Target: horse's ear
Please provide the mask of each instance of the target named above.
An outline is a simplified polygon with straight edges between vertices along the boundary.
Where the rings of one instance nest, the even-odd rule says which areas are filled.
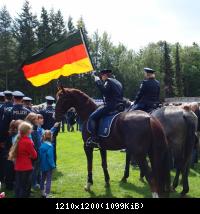
[[[57,87],[58,91],[60,90],[64,93],[62,94],[66,93],[66,92],[61,82],[58,81],[57,83]]]

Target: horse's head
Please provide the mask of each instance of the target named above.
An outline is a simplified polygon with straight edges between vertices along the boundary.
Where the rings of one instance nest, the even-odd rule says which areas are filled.
[[[70,89],[66,88],[64,88],[62,87],[57,93],[56,98],[57,100],[55,110],[55,117],[56,121],[61,121],[64,114],[72,107],[73,107],[73,97]]]

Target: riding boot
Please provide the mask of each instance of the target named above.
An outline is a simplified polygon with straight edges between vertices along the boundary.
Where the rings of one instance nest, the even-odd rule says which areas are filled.
[[[91,133],[91,137],[87,140],[86,144],[88,145],[86,146],[90,146],[94,147],[98,146],[99,136],[98,138],[97,132],[97,128],[96,124],[95,124],[93,133]]]

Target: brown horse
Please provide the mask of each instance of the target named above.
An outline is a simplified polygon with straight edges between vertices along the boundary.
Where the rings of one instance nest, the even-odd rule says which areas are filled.
[[[101,138],[100,145],[100,150],[102,161],[102,166],[105,178],[106,186],[109,187],[109,174],[107,168],[106,150],[118,150],[126,147],[127,153],[133,154],[137,161],[141,170],[145,176],[150,186],[153,197],[162,196],[170,187],[170,175],[168,149],[166,138],[161,125],[158,120],[146,113],[141,111],[135,111],[133,112],[123,112],[118,115],[113,122],[111,130],[110,136],[106,138]],[[62,88],[57,94],[57,101],[55,111],[55,117],[57,121],[61,121],[63,114],[65,114],[69,108],[74,107],[76,110],[83,123],[82,137],[84,142],[84,149],[87,159],[88,178],[85,190],[89,191],[90,187],[93,183],[92,172],[93,148],[86,146],[87,139],[91,136],[87,130],[87,122],[90,115],[97,107],[90,97],[89,97],[84,93],[79,90],[75,89]],[[151,165],[151,169],[148,165],[146,158],[148,155]]]

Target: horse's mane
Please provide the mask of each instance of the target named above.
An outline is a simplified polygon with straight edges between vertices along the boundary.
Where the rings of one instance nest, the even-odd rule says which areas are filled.
[[[85,103],[94,107],[95,108],[97,107],[95,103],[94,102],[91,97],[90,97],[85,93],[78,89],[72,88],[64,88],[65,92],[75,96],[78,97],[78,98],[80,102],[81,103]],[[57,93],[57,97],[58,96],[62,93],[64,92],[61,90],[60,89]]]

